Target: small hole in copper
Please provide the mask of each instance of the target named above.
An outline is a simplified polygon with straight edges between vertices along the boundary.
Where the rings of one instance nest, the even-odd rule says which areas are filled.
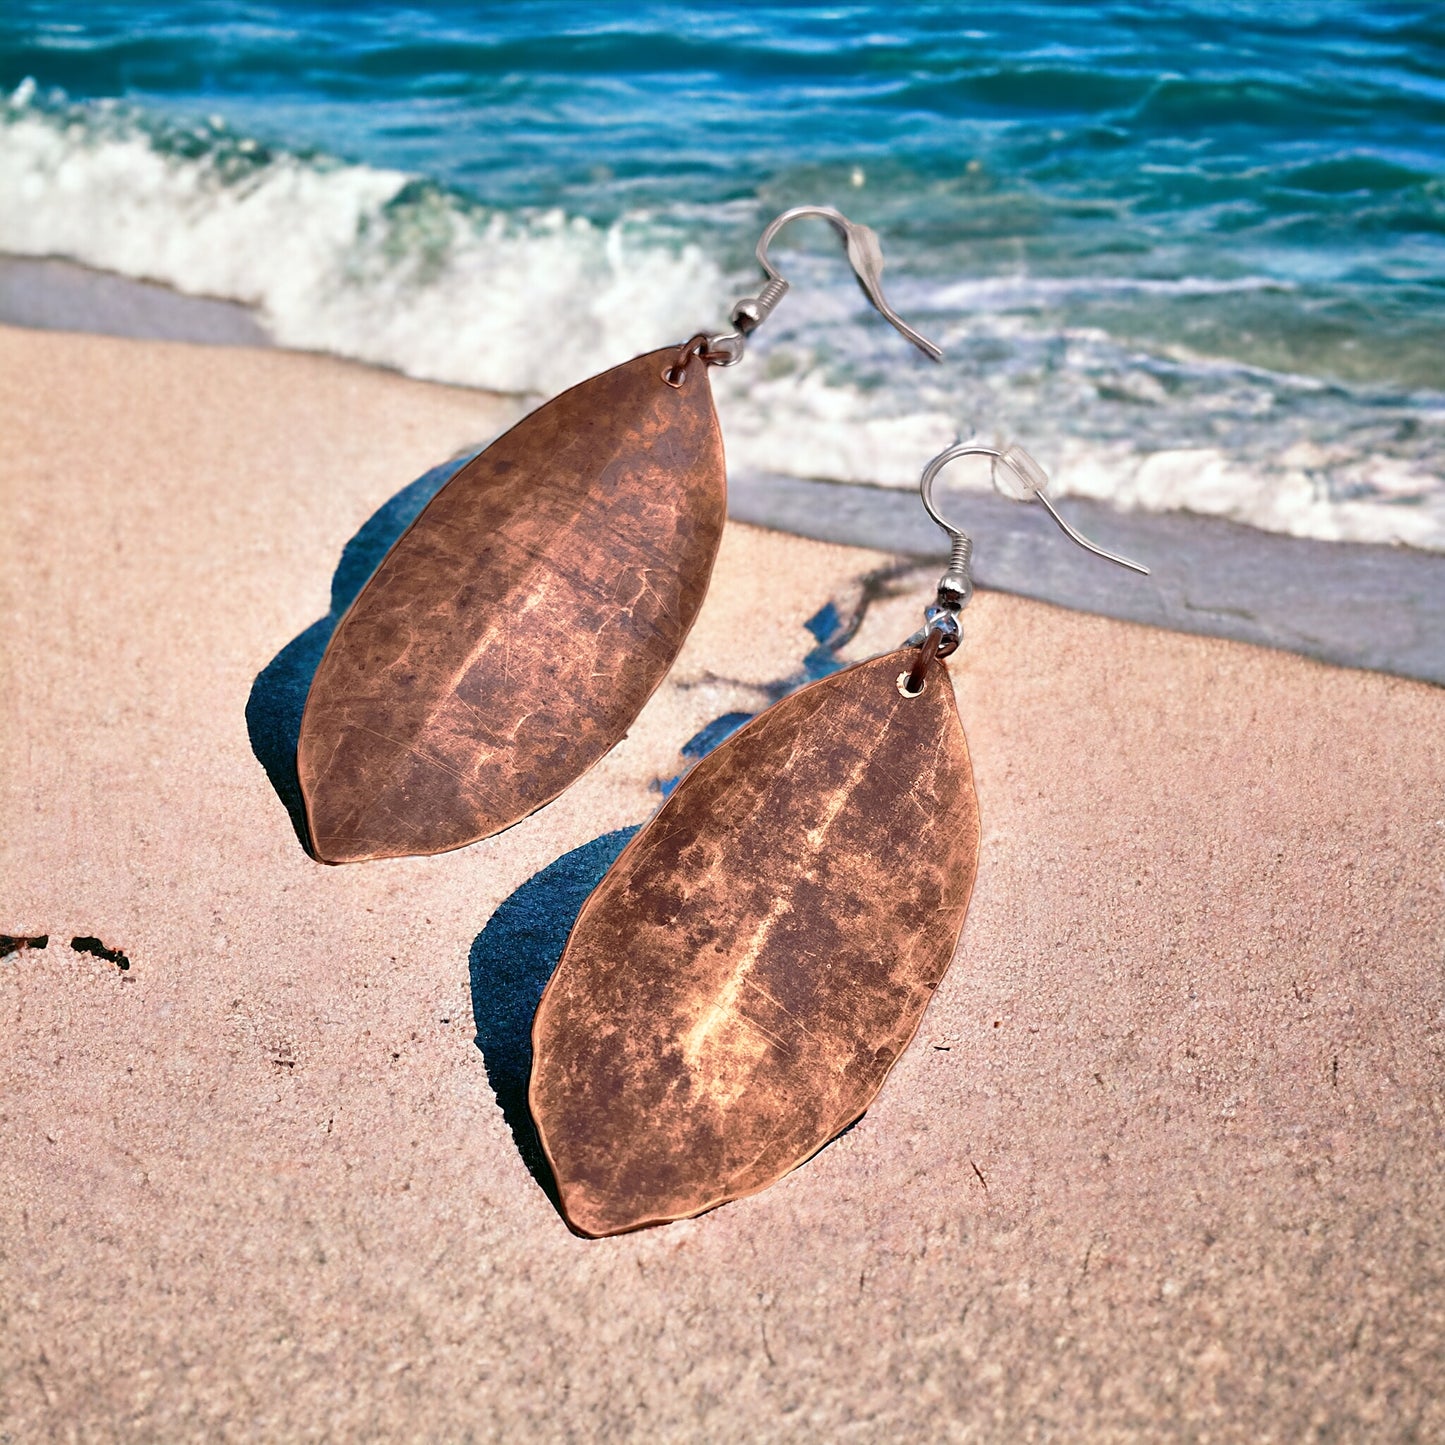
[[[916,690],[910,690],[908,686],[910,674],[907,672],[903,672],[898,675],[897,682],[897,688],[900,694],[907,698],[914,698],[920,696],[926,687],[926,679],[921,682]]]

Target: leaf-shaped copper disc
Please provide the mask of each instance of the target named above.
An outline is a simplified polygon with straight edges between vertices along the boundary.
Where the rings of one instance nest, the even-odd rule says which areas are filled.
[[[446,851],[503,830],[558,795],[620,740],[677,655],[705,594],[727,511],[722,445],[704,365],[693,363],[679,389],[663,383],[662,372],[678,354],[671,348],[643,356],[577,385],[527,417],[449,480],[389,552],[336,629],[312,683],[299,735],[298,768],[315,854],[330,863]]]
[[[846,669],[778,702],[698,764],[621,856],[582,910],[536,1014],[530,1103],[569,1223],[584,1235],[605,1235],[685,1217],[766,1187],[806,1159],[863,1113],[911,1037],[951,960],[966,913],[977,862],[979,821],[970,763],[947,668],[935,662],[920,696],[902,697],[896,682],[917,654],[904,650]]]

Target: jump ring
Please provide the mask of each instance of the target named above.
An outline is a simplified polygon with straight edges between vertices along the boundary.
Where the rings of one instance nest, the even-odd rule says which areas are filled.
[[[693,359],[699,357],[706,359],[708,339],[705,333],[698,333],[680,347],[674,359],[661,373],[662,379],[669,387],[680,389],[685,382],[687,369]]]
[[[898,683],[900,692],[910,697],[919,695],[923,689],[927,672],[936,658],[947,655],[943,650],[945,642],[951,643],[947,651],[951,653],[957,646],[956,639],[946,638],[941,630],[931,627],[909,672],[899,676]]]

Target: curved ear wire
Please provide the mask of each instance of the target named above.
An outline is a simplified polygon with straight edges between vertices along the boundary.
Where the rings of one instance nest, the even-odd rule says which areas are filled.
[[[948,535],[951,547],[949,567],[939,581],[935,601],[924,610],[925,624],[904,644],[921,649],[912,671],[899,678],[899,686],[906,696],[915,696],[934,657],[949,656],[961,642],[962,630],[959,615],[971,598],[974,588],[971,574],[972,538],[944,517],[933,501],[933,486],[940,472],[952,462],[968,455],[987,456],[993,461],[995,483],[1016,501],[1040,500],[1054,520],[1071,540],[1103,559],[1145,575],[1151,575],[1149,567],[1098,547],[1064,520],[1043,492],[1048,482],[1047,474],[1027,452],[1015,445],[1004,450],[961,441],[936,456],[923,468],[918,491],[928,517]]]
[[[950,538],[956,560],[964,564],[955,570],[951,560],[950,573],[958,569],[967,577],[972,544],[967,534],[956,528],[941,515],[932,499],[933,484],[940,473],[949,463],[965,456],[978,455],[992,458],[996,481],[1001,466],[1010,475],[1013,483],[1005,492],[1016,500],[1041,502],[1064,533],[1081,547],[1106,560],[1144,575],[1150,575],[1149,567],[1102,548],[1085,537],[1063,518],[1046,495],[1047,475],[1035,460],[1019,446],[1013,445],[1002,451],[992,447],[968,443],[957,443],[932,459],[925,468],[920,479],[920,497],[929,516]]]
[[[852,222],[833,207],[805,205],[792,208],[777,216],[763,232],[756,249],[757,259],[769,279],[756,296],[736,302],[729,317],[741,336],[746,337],[767,317],[790,288],[769,258],[769,247],[783,227],[795,219],[813,217],[827,221],[844,241],[848,260],[859,283],[872,305],[901,334],[932,360],[942,360],[942,350],[902,320],[884,297],[881,284],[883,261],[880,243],[875,232],[866,225]]]

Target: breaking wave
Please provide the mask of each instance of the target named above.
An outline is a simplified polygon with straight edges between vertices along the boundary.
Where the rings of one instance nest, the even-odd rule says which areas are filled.
[[[713,373],[733,467],[886,486],[911,486],[922,461],[961,433],[1016,437],[1051,468],[1059,494],[1085,494],[1125,507],[1202,512],[1296,535],[1445,548],[1445,396],[1376,379],[1323,379],[1262,359],[1223,359],[1196,345],[1194,305],[1298,308],[1295,284],[1277,277],[942,276],[890,259],[890,292],[902,312],[947,348],[946,364],[931,368],[870,313],[832,252],[789,258],[799,282],[740,368]],[[751,201],[713,211],[710,231],[697,224],[697,208],[622,207],[606,222],[545,207],[492,207],[422,176],[269,145],[214,118],[189,125],[113,101],[74,102],[26,83],[0,102],[0,252],[70,258],[93,267],[251,306],[277,345],[341,355],[424,378],[541,398],[633,355],[721,325],[731,300],[756,288],[745,243],[761,210]],[[1183,317],[1173,333],[1160,318]]]

